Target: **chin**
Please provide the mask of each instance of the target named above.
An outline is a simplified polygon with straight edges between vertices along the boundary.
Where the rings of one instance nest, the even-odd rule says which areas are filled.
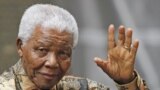
[[[43,90],[43,89],[46,90],[51,89],[56,85],[52,85],[46,84],[47,85],[42,85],[38,87]]]
[[[39,82],[36,83],[35,81],[35,85],[39,88],[43,90],[44,88],[44,90],[48,89],[52,89],[58,82],[50,83],[37,83]]]
[[[60,80],[60,78],[54,78],[54,79],[50,81],[51,80],[47,80],[43,78],[39,78],[35,77],[33,80],[34,83],[38,88],[43,89],[50,89],[54,87]]]

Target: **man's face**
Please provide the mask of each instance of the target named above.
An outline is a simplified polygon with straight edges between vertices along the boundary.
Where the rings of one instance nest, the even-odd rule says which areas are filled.
[[[48,89],[52,87],[56,84],[57,84],[59,80],[63,77],[70,66],[71,62],[72,47],[73,43],[73,39],[72,34],[69,33],[64,31],[62,32],[57,32],[59,31],[48,29],[50,30],[42,30],[40,27],[36,28],[32,35],[32,36],[27,42],[24,46],[22,42],[21,48],[17,49],[20,50],[22,53],[21,57],[23,64],[24,68],[27,74],[33,83],[40,88],[44,89]]]

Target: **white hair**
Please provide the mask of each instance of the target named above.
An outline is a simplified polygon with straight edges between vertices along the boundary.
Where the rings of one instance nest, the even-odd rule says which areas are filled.
[[[18,37],[19,38],[21,39],[23,43],[27,43],[26,42],[31,36],[33,32],[37,26],[38,25],[39,25],[44,28],[53,28],[60,31],[64,31],[64,30],[72,34],[73,34],[73,47],[75,47],[77,45],[78,41],[78,29],[76,21],[72,15],[66,10],[57,6],[49,4],[35,4],[28,8],[23,15],[20,23]]]

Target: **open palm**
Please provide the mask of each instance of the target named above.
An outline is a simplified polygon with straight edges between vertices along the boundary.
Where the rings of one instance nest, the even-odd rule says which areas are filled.
[[[108,50],[107,59],[105,60],[96,57],[95,60],[95,61],[100,68],[114,80],[120,83],[127,83],[134,79],[134,66],[135,58],[139,43],[138,40],[135,40],[132,44],[132,30],[129,28],[126,32],[124,26],[120,26],[119,28],[118,39],[116,44],[114,33],[114,26],[112,25],[110,25],[108,29]]]

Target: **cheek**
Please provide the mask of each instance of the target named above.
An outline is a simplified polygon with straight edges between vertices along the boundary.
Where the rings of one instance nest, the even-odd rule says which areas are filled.
[[[26,62],[29,66],[30,64],[30,67],[35,68],[37,68],[41,66],[44,62],[45,61],[45,57],[43,57],[43,58],[38,56],[38,54],[37,54],[33,51],[28,54],[30,55],[27,55],[28,59]]]
[[[60,65],[63,72],[64,73],[66,73],[69,68],[71,65],[71,60],[66,60],[60,63],[62,64]]]
[[[28,68],[35,70],[43,66],[43,65],[45,61],[46,60],[36,59],[37,60],[33,59],[31,60],[26,60],[26,62],[24,63],[26,67],[30,67]]]
[[[43,66],[44,61],[45,63],[45,59],[39,58],[35,55],[31,53],[29,55],[28,53],[25,57],[24,55],[23,64],[26,71],[29,76],[35,76],[33,75],[35,71],[35,70],[41,67],[42,66]]]

